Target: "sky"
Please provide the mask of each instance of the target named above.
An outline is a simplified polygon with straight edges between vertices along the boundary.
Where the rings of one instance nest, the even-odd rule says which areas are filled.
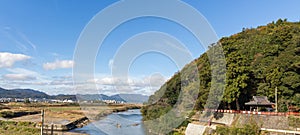
[[[206,50],[203,46],[188,29],[173,21],[163,18],[147,16],[128,20],[112,30],[102,43],[97,54],[95,62],[95,78],[92,80],[86,80],[81,83],[92,83],[97,85],[97,90],[82,86],[80,89],[74,89],[73,82],[73,72],[72,67],[81,63],[75,63],[73,59],[75,50],[81,34],[92,19],[98,14],[110,6],[121,1],[113,0],[92,0],[86,1],[64,0],[29,0],[25,1],[21,0],[0,0],[0,87],[9,89],[20,88],[29,88],[41,91],[51,95],[64,94],[89,94],[100,93],[110,95],[116,94],[121,91],[116,91],[116,86],[121,85],[123,80],[117,81],[112,74],[116,54],[125,46],[140,44],[136,47],[145,47],[153,45],[157,43],[160,47],[168,47],[188,50],[187,55],[190,55],[190,59],[194,59],[200,56]],[[296,0],[283,1],[275,0],[271,1],[263,0],[241,1],[236,0],[226,1],[220,1],[184,0],[183,2],[189,5],[202,15],[214,30],[218,38],[229,36],[241,31],[244,28],[254,28],[261,25],[265,25],[280,18],[285,18],[289,21],[295,22],[300,20],[300,1]],[[176,72],[180,70],[183,66],[176,64],[176,60],[165,54],[153,51],[154,52],[141,53],[137,56],[131,59],[129,67],[125,66],[128,75],[127,82],[132,90],[122,92],[150,95],[158,89],[167,80]],[[147,32],[161,32],[156,34],[157,38],[146,38],[142,40],[138,40],[140,34],[143,39]],[[184,11],[176,10],[176,7],[171,7],[164,10],[170,10],[179,15]],[[123,16],[127,13],[117,11],[110,16]],[[144,8],[133,4],[133,10],[136,8],[142,10]],[[192,19],[188,21],[193,21],[193,16],[186,16]],[[106,20],[110,21],[111,18],[107,16]],[[184,65],[191,61],[185,60]]]

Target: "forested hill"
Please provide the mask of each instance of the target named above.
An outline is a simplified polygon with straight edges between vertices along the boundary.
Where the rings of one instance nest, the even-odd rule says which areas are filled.
[[[300,108],[300,38],[300,23],[298,22],[294,23],[279,19],[278,21],[270,23],[265,26],[260,26],[256,28],[244,29],[240,32],[229,37],[225,37],[219,40],[219,44],[222,46],[226,60],[226,81],[225,90],[219,108],[228,109],[245,109],[244,103],[250,101],[253,95],[267,96],[271,102],[275,102],[275,88],[278,87],[278,95],[279,111],[287,111],[288,106],[297,106]],[[200,85],[199,93],[193,93],[197,98],[195,109],[199,110],[203,109],[209,93],[211,78],[211,68],[207,53],[203,53],[200,57],[184,67],[181,71],[177,73],[169,80],[153,95],[148,99],[151,103],[143,108],[142,112],[145,120],[156,118],[170,110],[176,103],[181,87],[185,87],[185,89],[192,89],[195,85],[192,80],[188,80],[182,81],[181,76],[195,76],[193,71],[188,70],[192,64],[196,64],[198,69]]]

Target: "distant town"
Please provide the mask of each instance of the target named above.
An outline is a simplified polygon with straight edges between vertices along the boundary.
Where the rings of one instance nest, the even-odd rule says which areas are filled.
[[[144,95],[138,94],[117,94],[109,96],[108,95],[100,94],[93,94],[71,95],[65,95],[61,94],[57,95],[49,95],[43,92],[37,90],[27,89],[8,89],[0,88],[0,103],[20,102],[27,103],[80,103],[94,103],[115,104],[136,103],[142,103],[147,102],[147,101],[149,97]]]
[[[66,99],[62,100],[56,99],[36,98],[0,98],[0,103],[4,103],[17,102],[30,103],[34,102],[49,103],[98,103],[115,104],[122,104],[126,103],[125,101],[109,100],[89,100],[91,101],[84,100],[86,101],[82,100],[83,101],[77,100]]]

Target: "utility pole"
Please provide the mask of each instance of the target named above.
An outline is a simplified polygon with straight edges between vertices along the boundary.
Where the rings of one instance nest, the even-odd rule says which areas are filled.
[[[43,131],[44,123],[44,110],[45,109],[41,110],[41,135],[43,135]]]
[[[275,89],[275,100],[276,108],[275,112],[278,112],[278,103],[277,90],[277,86]]]
[[[275,95],[276,109],[276,114],[278,111],[278,100],[277,89],[277,85],[275,88]],[[278,60],[279,52],[279,46],[277,43],[276,47],[277,45],[277,58]],[[278,67],[277,68],[278,73],[280,71]],[[277,75],[278,77],[278,74]]]

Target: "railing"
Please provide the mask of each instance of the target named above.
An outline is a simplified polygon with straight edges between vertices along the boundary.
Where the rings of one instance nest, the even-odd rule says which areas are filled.
[[[300,113],[298,112],[264,112],[250,111],[234,110],[221,110],[211,109],[207,109],[204,111],[214,112],[223,113],[227,113],[242,114],[248,114],[261,115],[265,115],[280,116],[291,116],[289,115],[296,116],[300,116]]]
[[[283,130],[273,129],[261,128],[262,131],[277,132],[284,133],[285,134],[289,133],[290,134],[300,134],[300,131],[295,131],[287,130]]]

